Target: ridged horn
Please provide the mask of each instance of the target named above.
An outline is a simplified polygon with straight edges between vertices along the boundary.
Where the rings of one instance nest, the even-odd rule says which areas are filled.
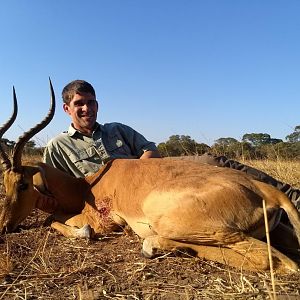
[[[47,126],[53,118],[55,111],[55,96],[52,84],[50,79],[49,78],[50,88],[51,97],[50,104],[50,108],[48,113],[46,117],[38,124],[26,132],[21,136],[19,138],[14,147],[12,161],[12,166],[14,170],[20,169],[22,164],[21,165],[21,161],[22,151],[26,143],[35,135]]]
[[[11,116],[8,121],[4,124],[2,126],[0,129],[0,140],[1,140],[4,134],[11,126],[14,122],[17,116],[18,109],[17,100],[15,89],[13,86],[13,111]],[[11,163],[8,155],[4,150],[0,142],[0,147],[1,163],[3,166],[4,170],[6,170],[10,168],[11,167]]]

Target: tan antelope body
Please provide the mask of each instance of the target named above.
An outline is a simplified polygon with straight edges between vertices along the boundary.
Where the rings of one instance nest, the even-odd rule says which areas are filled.
[[[228,264],[234,267],[257,271],[269,269],[267,244],[261,240],[265,235],[263,200],[265,200],[270,229],[274,231],[284,228],[284,234],[289,236],[281,246],[299,248],[300,234],[300,218],[299,213],[287,197],[282,193],[273,187],[258,181],[239,171],[211,166],[190,161],[158,159],[134,160],[118,159],[108,162],[97,174],[84,178],[74,178],[60,171],[42,163],[34,167],[18,165],[9,162],[1,149],[3,161],[6,166],[4,173],[4,185],[6,189],[6,196],[0,218],[0,230],[12,231],[33,209],[40,192],[51,193],[59,202],[59,206],[54,215],[55,220],[51,226],[69,237],[84,237],[104,234],[127,224],[143,239],[143,254],[152,258],[155,249],[174,250],[178,248],[189,248],[194,250],[198,256]],[[277,272],[286,273],[298,270],[298,265],[289,258],[272,247],[272,253],[274,268]],[[294,228],[293,232],[279,223],[280,208],[285,210]]]

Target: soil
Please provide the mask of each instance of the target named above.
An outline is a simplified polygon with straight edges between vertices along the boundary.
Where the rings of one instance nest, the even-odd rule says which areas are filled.
[[[48,227],[42,226],[48,214],[35,210],[21,225],[18,232],[0,236],[0,299],[171,299],[268,299],[272,290],[272,286],[270,274],[264,273],[254,273],[233,269],[228,266],[194,257],[187,253],[164,253],[153,259],[146,259],[140,254],[141,246],[141,240],[130,229],[126,229],[122,232],[105,236],[98,240],[91,240],[67,239]],[[300,273],[292,275],[279,277],[275,275],[275,287],[278,299],[300,299]]]

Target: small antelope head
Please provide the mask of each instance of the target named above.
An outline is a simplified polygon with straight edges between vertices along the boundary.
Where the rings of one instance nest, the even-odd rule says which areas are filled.
[[[0,214],[0,232],[11,232],[16,229],[17,225],[27,217],[35,206],[38,195],[38,193],[34,187],[33,182],[34,175],[40,171],[39,167],[31,166],[22,166],[22,151],[27,141],[47,126],[53,118],[55,110],[55,97],[53,87],[51,81],[50,83],[51,102],[49,112],[42,122],[38,124],[20,136],[14,147],[11,160],[0,144],[0,156],[3,172],[3,183],[5,191],[5,197],[2,201],[2,206]],[[14,106],[12,115],[9,119],[0,129],[0,140],[4,133],[9,129],[16,119],[18,107],[15,90],[13,88],[13,98]]]

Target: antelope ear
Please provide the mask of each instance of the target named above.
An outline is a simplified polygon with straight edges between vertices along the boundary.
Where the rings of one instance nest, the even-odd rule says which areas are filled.
[[[43,169],[39,167],[34,167],[34,169],[32,169],[32,173],[33,183],[34,187],[40,192],[46,194],[48,191],[48,187],[45,175]]]

